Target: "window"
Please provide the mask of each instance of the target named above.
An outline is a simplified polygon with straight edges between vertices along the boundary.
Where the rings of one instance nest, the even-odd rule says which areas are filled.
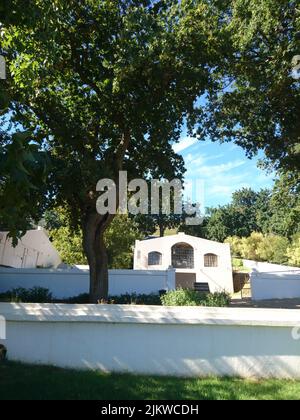
[[[204,257],[204,266],[207,267],[218,267],[218,256],[214,254],[206,254]]]
[[[161,265],[162,263],[162,254],[158,252],[152,252],[148,254],[148,265],[150,266],[154,266]]]
[[[172,266],[173,268],[184,269],[193,269],[194,267],[194,249],[189,245],[185,243],[179,243],[181,244],[177,244],[172,247]]]

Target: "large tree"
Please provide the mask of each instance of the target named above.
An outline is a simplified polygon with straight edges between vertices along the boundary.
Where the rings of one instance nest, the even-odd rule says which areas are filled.
[[[179,139],[182,123],[186,119],[191,130],[197,118],[196,100],[213,85],[213,70],[219,69],[221,44],[226,41],[221,13],[211,1],[175,0],[150,1],[144,0],[35,0],[21,3],[15,0],[8,2],[18,17],[2,24],[3,46],[8,61],[11,100],[10,109],[13,120],[32,132],[33,139],[41,150],[46,150],[51,158],[51,174],[48,183],[49,195],[55,198],[55,205],[65,205],[68,209],[74,226],[80,226],[83,232],[83,245],[90,267],[90,291],[91,303],[108,296],[107,254],[103,235],[113,219],[113,214],[100,215],[96,210],[96,184],[100,178],[114,179],[118,189],[118,171],[127,170],[130,178],[144,175],[169,179],[183,174],[183,160],[172,151],[171,143]]]

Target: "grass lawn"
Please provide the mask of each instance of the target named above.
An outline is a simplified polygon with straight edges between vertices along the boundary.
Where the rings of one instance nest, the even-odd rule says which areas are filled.
[[[211,378],[205,379],[195,379],[173,378],[111,374],[104,374],[97,372],[92,372],[65,370],[51,367],[23,365],[24,364],[10,363],[0,364],[0,400],[27,399],[45,400],[49,399],[88,400],[129,400],[133,399],[142,400],[176,400],[180,399],[203,400],[231,400],[260,399],[277,400],[300,399],[300,382],[277,380],[270,380],[257,382],[226,378],[222,379]]]

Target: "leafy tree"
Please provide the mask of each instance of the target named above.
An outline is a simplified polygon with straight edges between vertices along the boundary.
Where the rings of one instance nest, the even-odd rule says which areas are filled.
[[[254,231],[263,231],[263,225],[269,214],[268,209],[268,204],[270,197],[270,192],[267,190],[256,192],[251,189],[245,188],[234,193],[232,198],[232,202],[228,205],[208,209],[205,231],[206,238],[222,242],[229,236],[247,237]]]
[[[203,225],[192,229],[193,234],[209,239],[223,242],[228,236],[249,237],[253,231],[267,235],[275,235],[285,237],[289,239],[300,230],[300,203],[299,176],[294,172],[283,173],[276,179],[274,190],[263,190],[256,192],[250,189],[243,189],[234,193],[230,204],[216,208],[207,209],[207,213]]]
[[[16,245],[17,238],[23,236],[26,230],[31,227],[33,222],[39,219],[44,210],[46,203],[45,193],[47,189],[46,185],[48,173],[48,160],[46,152],[41,152],[36,144],[32,142],[28,134],[24,132],[18,132],[13,135],[3,134],[0,133],[0,229],[9,231]]]
[[[117,215],[105,233],[105,244],[107,248],[108,256],[108,265],[110,269],[131,269],[133,265],[133,248],[137,239],[142,239],[137,227],[134,221],[126,215]],[[48,223],[46,227],[56,226],[56,228],[50,230],[50,237],[55,247],[59,253],[64,263],[71,265],[87,265],[87,259],[83,252],[82,245],[82,230],[75,231],[68,224],[68,218],[63,209],[57,209],[56,211],[48,212],[46,219],[48,219]]]
[[[287,238],[274,235],[263,235],[262,233],[254,232],[248,237],[240,238],[235,236],[227,238],[225,242],[230,244],[234,255],[242,258],[260,261],[266,261],[271,263],[284,264],[288,263],[288,258],[287,254],[288,252],[289,242]]]
[[[299,266],[300,268],[300,235],[298,232],[298,234],[294,236],[292,243],[290,247],[288,247],[287,254],[287,255],[289,259],[289,264],[293,266]]]
[[[200,120],[199,134],[203,136],[208,135],[215,141],[232,141],[244,148],[250,157],[256,154],[261,148],[264,152],[267,162],[284,169],[299,170],[300,154],[300,121],[299,117],[300,101],[300,81],[292,77],[292,61],[294,56],[299,55],[300,47],[300,16],[299,5],[298,1],[272,0],[265,1],[249,0],[235,0],[228,3],[228,12],[224,18],[228,23],[227,27],[231,40],[230,46],[227,50],[226,59],[223,59],[224,67],[223,77],[220,77],[219,91],[213,90],[209,96],[206,114],[206,120]]]
[[[71,0],[33,0],[20,9],[16,0],[11,3],[15,17],[12,21],[2,22],[3,46],[8,60],[11,78],[10,92],[12,100],[10,107],[14,120],[34,133],[33,140],[51,156],[52,171],[48,184],[49,191],[55,199],[55,205],[66,205],[74,227],[82,229],[84,250],[90,266],[90,294],[91,302],[107,298],[108,288],[107,256],[104,234],[114,217],[110,215],[101,215],[96,212],[96,184],[100,178],[114,179],[118,190],[118,171],[128,170],[130,178],[147,175],[171,179],[183,173],[183,160],[172,151],[171,143],[179,139],[182,124],[185,118],[191,131],[199,111],[195,109],[196,100],[213,84],[213,69],[218,70],[223,41],[227,40],[222,25],[222,14],[212,2],[185,0],[163,0],[158,2],[129,0],[89,0],[82,2]]]
[[[105,241],[108,252],[109,269],[133,269],[133,250],[136,240],[143,239],[143,237],[139,231],[136,223],[131,218],[126,215],[117,215],[105,233]]]
[[[287,250],[289,245],[289,240],[286,238],[274,235],[269,235],[264,237],[261,244],[259,244],[257,251],[260,260],[278,264],[288,264]]]
[[[291,238],[300,231],[300,174],[296,172],[288,172],[286,173],[282,173],[278,179],[276,180],[270,203],[270,207],[273,213],[269,220],[268,227],[268,231],[280,235]]]
[[[70,265],[87,265],[87,260],[83,252],[82,243],[82,232],[80,231],[76,232],[68,226],[62,226],[49,232],[51,241],[52,241],[53,245],[59,253],[63,263]]]

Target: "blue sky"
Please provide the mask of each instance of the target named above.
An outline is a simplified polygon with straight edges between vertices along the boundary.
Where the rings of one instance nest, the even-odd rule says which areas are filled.
[[[271,188],[273,185],[274,174],[269,174],[256,166],[262,155],[250,160],[245,155],[245,151],[232,143],[221,144],[208,141],[201,142],[194,138],[182,137],[181,141],[173,146],[174,150],[183,156],[185,161],[187,171],[185,179],[193,181],[198,179],[203,181],[203,188],[204,192],[201,197],[201,208],[222,205],[229,203],[233,192],[244,187],[250,187],[255,190],[266,188]],[[199,194],[196,200],[199,201]]]

